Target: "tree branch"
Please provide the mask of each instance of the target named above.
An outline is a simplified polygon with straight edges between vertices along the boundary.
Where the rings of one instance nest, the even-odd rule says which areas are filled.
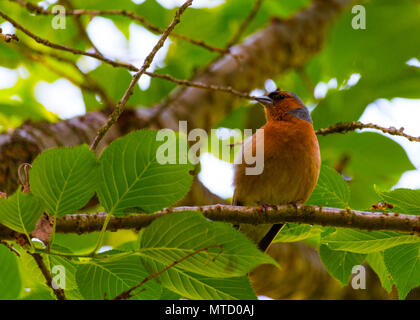
[[[404,128],[397,129],[393,127],[388,128],[382,127],[378,125],[370,123],[364,124],[358,121],[343,123],[338,123],[327,128],[320,129],[316,131],[317,134],[322,135],[326,135],[334,133],[344,133],[355,130],[360,129],[364,129],[368,128],[372,129],[376,129],[388,134],[397,136],[401,136],[411,141],[420,142],[420,137],[415,137],[404,133]]]
[[[162,74],[151,72],[145,72],[145,74],[154,77],[159,78],[173,82],[181,86],[191,87],[209,90],[212,91],[217,91],[222,92],[229,93],[236,96],[250,100],[255,100],[255,96],[252,96],[247,93],[236,90],[230,86],[221,86],[212,84],[208,84],[200,82],[189,81],[189,80],[178,79],[168,74]]]
[[[199,211],[207,218],[214,221],[221,221],[234,224],[255,224],[301,223],[306,224],[347,228],[353,228],[370,231],[381,230],[420,234],[420,215],[411,215],[395,213],[360,211],[307,205],[301,205],[296,208],[292,206],[276,206],[268,208],[266,212],[262,212],[260,207],[248,207],[225,205],[208,205],[204,206],[193,206],[177,207],[150,214],[136,214],[124,217],[111,217],[107,227],[107,231],[116,231],[122,229],[138,229],[146,227],[157,218],[176,212],[191,211]],[[99,231],[102,227],[107,213],[96,213],[94,214],[79,214],[69,215],[57,219],[56,232],[61,233],[75,233],[79,234]],[[6,240],[17,235],[4,226],[0,227],[0,239]]]
[[[47,286],[51,288],[58,300],[66,300],[65,293],[64,295],[64,290],[60,288],[54,288],[53,284],[53,280],[49,271],[45,264],[41,255],[37,253],[29,253],[34,259],[37,265],[44,277],[46,281]]]

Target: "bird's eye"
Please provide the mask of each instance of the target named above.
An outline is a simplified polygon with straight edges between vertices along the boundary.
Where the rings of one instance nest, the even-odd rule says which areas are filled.
[[[277,96],[278,101],[279,100],[281,100],[287,97],[283,94],[281,94]]]

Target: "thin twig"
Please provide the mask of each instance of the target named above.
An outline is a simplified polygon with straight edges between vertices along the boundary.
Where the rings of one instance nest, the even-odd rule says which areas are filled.
[[[124,10],[99,10],[79,9],[75,9],[71,8],[70,10],[66,10],[65,15],[70,16],[74,16],[78,17],[84,15],[95,16],[118,15],[124,16],[138,22],[150,31],[156,34],[163,34],[164,30],[154,25],[149,22],[143,17],[131,12]],[[200,40],[193,39],[185,35],[175,33],[171,33],[171,36],[204,48],[208,50],[213,52],[217,52],[223,54],[229,53],[229,50],[212,46]],[[29,11],[36,14],[51,15],[55,14],[50,10],[40,7],[35,4],[22,0],[9,0],[19,4],[24,7]]]
[[[99,143],[108,131],[118,120],[122,112],[125,105],[133,93],[135,86],[140,78],[150,66],[155,56],[158,51],[163,45],[165,41],[168,37],[170,33],[180,21],[181,16],[187,8],[191,5],[193,0],[187,0],[176,12],[173,20],[165,30],[160,38],[157,43],[152,50],[148,55],[139,71],[134,75],[130,84],[128,88],[124,94],[122,98],[117,104],[110,116],[107,122],[98,132],[94,140],[90,146],[91,150],[95,150]]]
[[[34,259],[37,265],[44,277],[46,281],[47,286],[51,288],[58,300],[66,300],[65,294],[63,289],[59,288],[54,288],[53,281],[53,280],[50,273],[43,260],[42,256],[38,253],[32,253],[28,252]]]
[[[199,82],[189,81],[191,80],[178,79],[168,74],[160,74],[152,72],[144,72],[149,76],[163,79],[169,81],[173,82],[181,86],[192,87],[208,90],[224,92],[232,94],[237,96],[243,98],[251,100],[255,100],[255,97],[250,95],[247,93],[236,90],[229,86],[220,86],[212,84],[207,84]],[[161,103],[157,106],[156,110],[152,116],[145,122],[142,125],[139,129],[148,127],[149,126],[156,121],[163,111],[167,109],[170,105],[170,101],[176,97],[172,97]]]
[[[14,248],[12,244],[5,241],[0,240],[0,245],[4,245],[6,247],[13,253],[19,257],[20,257],[20,255],[19,251]]]
[[[89,36],[84,25],[83,24],[80,16],[74,15],[74,20],[79,31],[79,34],[87,41],[97,54],[103,56],[101,52],[98,49],[92,41]],[[66,11],[75,9],[74,8],[72,2],[69,0],[61,0],[61,2],[67,6]]]
[[[229,86],[220,86],[212,84],[208,84],[186,80],[178,79],[170,75],[166,74],[160,74],[152,72],[145,72],[146,75],[163,79],[176,83],[179,85],[184,86],[194,87],[204,89],[215,91],[220,91],[230,93],[237,96],[247,99],[251,100],[255,100],[255,97],[250,95],[247,93],[236,90]]]
[[[13,40],[17,42],[19,41],[19,40],[16,34],[3,34],[2,32],[2,28],[0,28],[0,38],[4,40],[7,43],[11,42]]]
[[[213,244],[215,245],[210,245],[196,250],[173,262],[169,265],[159,271],[148,276],[136,285],[120,294],[112,299],[113,300],[123,300],[128,299],[136,295],[131,293],[149,281],[156,278],[160,275],[168,270],[173,267],[187,259],[199,253],[204,251],[208,251],[208,249],[218,247],[221,253],[223,246],[219,244]],[[214,260],[216,258],[213,258],[213,262]]]
[[[367,129],[365,128],[376,129],[382,131],[382,132],[397,136],[401,136],[404,137],[410,141],[420,142],[420,137],[416,137],[408,135],[409,134],[404,133],[404,128],[397,129],[393,127],[387,128],[371,123],[365,124],[358,121],[343,123],[338,123],[327,128],[320,129],[316,131],[317,134],[322,135],[326,135],[334,133],[344,133],[355,130],[360,129]]]
[[[248,26],[252,21],[255,17],[262,4],[263,0],[256,0],[253,6],[253,7],[246,18],[244,19],[239,27],[228,43],[226,48],[229,48],[238,42],[240,38]]]

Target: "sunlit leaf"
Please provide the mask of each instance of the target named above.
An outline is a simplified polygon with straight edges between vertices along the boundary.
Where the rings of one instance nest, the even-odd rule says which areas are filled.
[[[266,263],[275,263],[270,257],[258,250],[255,244],[241,233],[227,224],[218,222],[210,222],[197,212],[182,212],[171,214],[156,220],[146,229],[140,239],[140,245],[139,254],[159,263],[167,265],[190,254],[190,257],[177,264],[178,268],[208,277],[235,277],[244,275],[259,264]],[[208,249],[197,252],[195,251],[208,247]]]
[[[319,235],[323,231],[322,227],[303,224],[286,224],[281,230],[276,237],[274,241],[285,242],[293,242],[300,241]]]
[[[115,259],[108,261],[99,261],[93,260],[89,263],[79,265],[76,274],[76,279],[79,290],[85,299],[92,300],[103,300],[104,298],[111,299],[134,286],[148,276],[149,274],[144,268],[142,263],[140,257],[132,255],[123,258]],[[161,288],[155,280],[150,280],[140,289],[146,289],[131,299],[142,300],[158,299],[161,294]]]
[[[328,246],[324,245],[320,245],[320,257],[328,272],[336,278],[342,285],[346,285],[348,282],[352,273],[353,267],[361,264],[365,260],[366,255],[353,253],[352,252],[331,250]]]
[[[126,215],[137,212],[153,212],[170,205],[181,199],[187,192],[192,182],[192,176],[189,171],[193,169],[192,165],[186,162],[186,153],[183,159],[179,159],[178,143],[182,143],[181,138],[174,139],[173,144],[176,151],[172,153],[168,151],[169,163],[160,164],[157,159],[165,150],[158,149],[162,144],[157,138],[157,131],[151,130],[141,130],[129,134],[111,143],[103,152],[100,158],[101,183],[98,192],[100,202],[109,214],[120,215]],[[171,164],[171,160],[178,163]],[[185,160],[185,164],[179,163]]]
[[[16,255],[4,245],[0,245],[0,299],[3,300],[16,299],[21,291],[21,280],[18,267],[17,259],[18,259]]]
[[[41,201],[33,195],[29,193],[22,193],[19,188],[15,193],[7,199],[0,198],[0,223],[16,231],[23,233],[28,234],[34,230],[36,223],[41,216],[44,210],[44,208]]]
[[[311,196],[307,202],[309,204],[313,204],[325,206],[344,208],[348,207],[348,202],[350,197],[350,193],[349,188],[347,184],[341,176],[333,169],[325,165],[322,165],[319,177],[318,182]]]
[[[158,280],[164,287],[185,298],[199,300],[207,299],[216,300],[251,300],[256,299],[255,293],[251,287],[248,277],[246,276],[231,278],[221,278],[207,277],[186,271],[176,267],[173,267],[159,276]],[[148,259],[146,263],[149,272],[157,272],[163,269],[166,265]]]
[[[331,233],[326,236],[322,237],[321,242],[325,244],[328,244],[329,248],[336,250],[343,250],[358,253],[369,253],[381,251],[393,247],[403,244],[420,242],[420,236],[395,232],[381,231],[374,231],[370,232],[361,230],[341,228],[337,228],[335,232]]]
[[[48,213],[53,216],[62,216],[72,213],[85,205],[93,195],[98,181],[98,165],[97,160],[93,152],[89,150],[87,144],[69,148],[57,148],[44,151],[34,160],[30,174],[30,183],[32,192],[44,201]]]
[[[367,255],[366,260],[367,262],[377,274],[380,280],[382,285],[386,290],[389,294],[391,292],[392,288],[393,281],[391,276],[388,271],[384,261],[383,253],[381,252],[375,252]]]
[[[412,244],[407,244],[391,248],[385,251],[384,252],[384,260],[386,267],[396,284],[398,291],[398,295],[400,299],[404,299],[411,289],[420,285],[420,256],[419,252],[420,248],[420,243],[416,243]]]

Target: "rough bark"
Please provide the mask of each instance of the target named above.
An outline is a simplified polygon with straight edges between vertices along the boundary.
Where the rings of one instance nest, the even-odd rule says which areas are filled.
[[[122,217],[110,217],[107,227],[108,231],[116,231],[122,229],[139,229],[144,228],[157,219],[169,214],[188,211],[201,212],[203,216],[213,221],[221,221],[235,225],[242,224],[250,224],[254,225],[269,224],[302,223],[311,225],[326,226],[341,228],[350,228],[368,231],[387,231],[400,232],[418,236],[420,232],[420,216],[403,214],[392,212],[374,212],[306,205],[294,205],[271,206],[264,210],[260,207],[251,207],[218,204],[214,205],[194,206],[184,206],[167,208],[151,214],[133,214]],[[107,215],[103,212],[84,214],[75,214],[57,218],[56,233],[85,233],[98,231],[102,229]],[[52,222],[47,220],[45,225],[38,225],[36,229],[40,234],[51,233],[47,226]],[[0,240],[10,239],[13,234],[5,229],[0,229]],[[213,196],[204,194],[204,198]],[[31,235],[40,238],[35,233]]]

